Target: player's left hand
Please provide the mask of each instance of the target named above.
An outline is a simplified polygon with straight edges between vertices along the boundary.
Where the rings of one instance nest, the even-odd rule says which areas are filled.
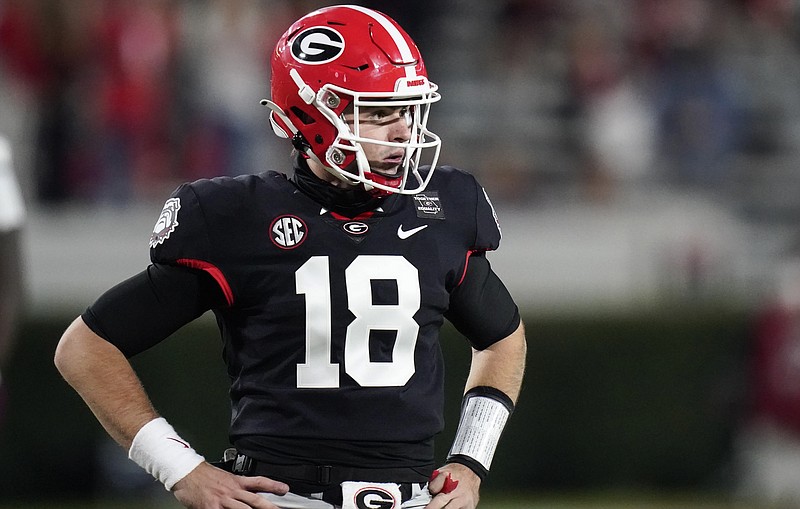
[[[481,480],[472,470],[465,466],[457,463],[450,463],[436,470],[427,487],[433,496],[432,500],[424,509],[440,509],[445,507],[449,509],[476,509],[479,499],[479,491]]]

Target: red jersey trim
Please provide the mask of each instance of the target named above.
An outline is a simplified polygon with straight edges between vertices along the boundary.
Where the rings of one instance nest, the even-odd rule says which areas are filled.
[[[465,278],[467,271],[469,263],[469,259],[471,255],[477,252],[481,252],[478,250],[470,250],[466,252],[464,268],[461,277],[456,286],[457,287],[461,285]]]
[[[221,270],[212,264],[201,260],[182,258],[177,260],[178,264],[191,268],[203,270],[212,276],[217,283],[224,294],[226,301],[229,306],[233,305],[234,298],[232,290]]]
[[[331,211],[330,214],[334,219],[345,221],[351,221],[362,220],[370,218],[374,215],[374,211],[368,211],[361,213],[356,216],[352,218],[339,214],[335,212]]]

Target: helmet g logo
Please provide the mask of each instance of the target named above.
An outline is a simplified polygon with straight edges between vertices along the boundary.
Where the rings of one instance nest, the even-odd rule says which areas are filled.
[[[306,29],[297,35],[291,45],[291,53],[294,58],[304,63],[316,65],[327,63],[334,60],[342,54],[345,46],[343,37],[335,30],[331,28],[318,26]]]

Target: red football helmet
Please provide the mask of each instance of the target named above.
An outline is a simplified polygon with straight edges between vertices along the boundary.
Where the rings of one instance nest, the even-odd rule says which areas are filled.
[[[441,139],[426,128],[430,105],[440,99],[436,85],[429,82],[423,60],[414,42],[396,22],[382,13],[361,6],[348,5],[322,8],[303,17],[294,23],[278,41],[271,63],[271,101],[261,101],[271,109],[270,118],[274,131],[279,136],[292,139],[294,146],[324,166],[338,178],[352,184],[363,183],[366,189],[382,193],[414,194],[423,190],[430,179],[440,152]],[[397,107],[406,110],[411,134],[408,142],[373,140],[359,135],[359,108],[371,106]],[[403,148],[405,156],[397,175],[385,175],[371,168],[362,148],[362,142]],[[344,113],[350,107],[355,119],[352,128],[344,121]],[[418,171],[421,163],[431,165],[425,176]],[[426,160],[421,160],[425,148]]]

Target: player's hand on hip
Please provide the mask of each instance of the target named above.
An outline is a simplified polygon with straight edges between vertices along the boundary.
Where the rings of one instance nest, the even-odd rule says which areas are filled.
[[[172,491],[174,495],[181,504],[190,509],[280,509],[256,493],[263,492],[283,495],[288,492],[289,487],[284,483],[264,477],[248,477],[235,475],[213,466],[208,463],[202,463],[172,487]]]
[[[481,480],[471,469],[461,464],[451,463],[435,471],[428,485],[429,490],[433,496],[432,500],[424,509],[440,509],[445,507],[449,509],[476,509],[479,499],[479,491]]]

